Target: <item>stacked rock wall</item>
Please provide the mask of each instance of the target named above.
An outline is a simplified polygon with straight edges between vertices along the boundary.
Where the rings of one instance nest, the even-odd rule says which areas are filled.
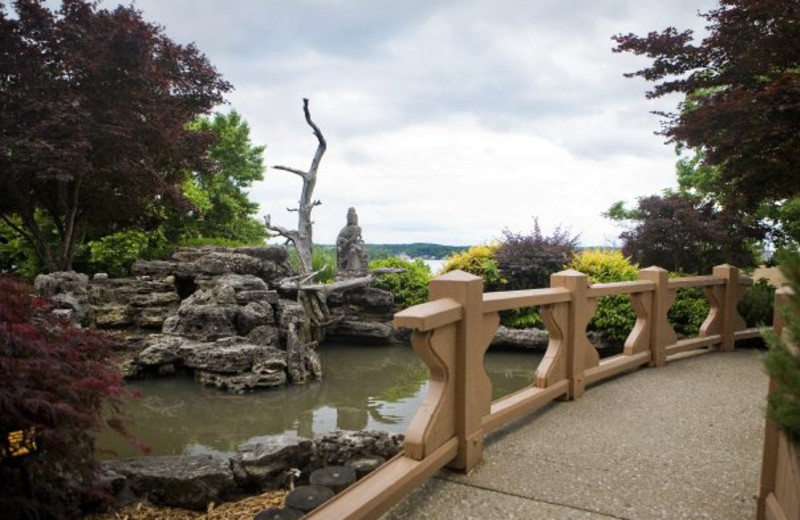
[[[134,277],[117,279],[98,274],[91,280],[79,273],[56,273],[37,277],[35,284],[38,294],[53,298],[58,312],[83,326],[91,326],[116,336],[124,346],[119,355],[119,364],[127,376],[165,375],[180,371],[191,371],[200,382],[235,392],[306,382],[321,377],[321,366],[313,344],[303,333],[304,311],[291,294],[282,294],[277,290],[278,282],[292,274],[284,248],[266,247],[227,248],[207,247],[178,249],[169,261],[137,261],[132,268]],[[391,294],[366,287],[353,295],[332,298],[334,310],[343,316],[339,324],[345,338],[360,334],[367,340],[384,341],[391,337]],[[365,320],[380,320],[374,327],[358,326]],[[366,306],[373,305],[373,310],[365,311]]]

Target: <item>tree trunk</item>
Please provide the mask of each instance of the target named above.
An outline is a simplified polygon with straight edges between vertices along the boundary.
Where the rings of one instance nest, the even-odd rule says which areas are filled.
[[[320,130],[311,118],[308,98],[303,98],[303,109],[306,122],[311,128],[318,142],[317,148],[308,172],[284,166],[274,166],[275,169],[289,172],[300,176],[303,182],[298,208],[288,210],[298,213],[298,223],[297,230],[291,230],[278,226],[273,226],[269,214],[265,220],[265,226],[270,230],[285,238],[293,244],[298,253],[299,265],[299,274],[304,275],[312,273],[313,225],[311,218],[311,213],[314,207],[322,203],[318,200],[313,200],[313,193],[317,178],[318,167],[326,150],[327,144]]]

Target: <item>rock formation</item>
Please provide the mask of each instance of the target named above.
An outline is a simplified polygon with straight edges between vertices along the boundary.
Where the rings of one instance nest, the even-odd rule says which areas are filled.
[[[346,432],[338,431],[314,440],[289,438],[284,436],[255,438],[244,443],[230,456],[215,457],[207,455],[155,456],[105,461],[101,463],[102,474],[111,491],[123,502],[146,499],[155,504],[198,510],[204,510],[209,502],[218,503],[245,493],[259,492],[269,489],[284,488],[289,472],[296,476],[299,470],[298,484],[305,484],[314,470],[331,465],[347,465],[359,468],[375,469],[381,461],[390,459],[402,449],[403,436],[373,431]]]
[[[122,345],[117,362],[127,376],[166,375],[183,371],[192,372],[198,381],[237,393],[255,389],[280,386],[290,382],[299,384],[320,378],[323,371],[313,343],[306,330],[304,308],[296,302],[296,291],[281,290],[280,282],[293,274],[284,248],[266,247],[225,248],[207,247],[178,249],[168,261],[137,261],[131,278],[111,279],[101,274],[89,280],[87,276],[72,272],[40,275],[34,284],[39,295],[51,297],[57,312],[81,326],[92,326],[120,339]],[[342,295],[336,316],[341,322],[341,337],[386,341],[391,335],[391,295],[367,287]],[[381,320],[373,326],[367,325],[367,320]]]

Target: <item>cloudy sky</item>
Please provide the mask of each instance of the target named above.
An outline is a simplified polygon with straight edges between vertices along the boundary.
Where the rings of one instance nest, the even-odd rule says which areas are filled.
[[[560,225],[580,235],[583,245],[614,245],[620,228],[600,216],[615,200],[632,201],[675,185],[673,148],[656,135],[660,119],[650,111],[674,108],[679,99],[645,100],[646,83],[621,76],[646,64],[642,58],[611,53],[613,33],[645,33],[672,25],[702,32],[703,20],[696,15],[716,5],[706,0],[136,0],[146,19],[164,26],[167,35],[181,43],[194,42],[235,88],[224,111],[234,107],[250,124],[253,143],[267,145],[265,164],[307,168],[317,144],[302,116],[302,97],[310,97],[312,116],[329,142],[314,195],[324,203],[314,210],[316,243],[333,243],[349,206],[356,206],[367,243],[433,242],[457,245],[484,243],[501,236],[504,227],[516,232],[529,231],[536,216],[547,233]],[[296,205],[300,187],[299,177],[270,168],[250,193],[276,224],[294,228],[297,216],[285,210]]]

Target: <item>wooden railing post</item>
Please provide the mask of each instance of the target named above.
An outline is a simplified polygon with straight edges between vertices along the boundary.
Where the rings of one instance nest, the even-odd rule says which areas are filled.
[[[778,428],[774,421],[767,419],[765,423],[765,433],[759,489],[757,504],[757,520],[766,520],[766,502],[769,495],[775,491],[776,483],[776,475],[778,452]],[[773,315],[773,330],[779,336],[783,336],[785,323],[782,316],[781,309],[788,305],[790,290],[787,286],[776,290]],[[776,382],[770,377],[768,390],[768,394],[773,392],[776,388]]]
[[[735,346],[734,332],[745,327],[744,321],[738,313],[737,304],[740,297],[739,284],[739,271],[736,267],[726,264],[713,267],[712,275],[716,277],[725,279],[724,292],[721,301],[719,302],[721,315],[721,338],[720,351],[733,351]]]
[[[640,270],[640,279],[654,282],[656,286],[653,296],[651,317],[652,321],[651,326],[650,347],[652,355],[650,367],[663,367],[666,362],[666,352],[665,347],[677,343],[677,337],[672,326],[668,320],[668,311],[676,297],[676,291],[668,289],[668,270],[655,266]]]
[[[489,413],[491,402],[491,383],[484,370],[484,354],[491,338],[485,339],[482,308],[483,294],[483,282],[481,278],[461,271],[453,271],[431,281],[429,286],[430,300],[450,298],[462,305],[462,319],[457,323],[456,340],[455,411],[455,429],[459,444],[457,457],[448,465],[453,468],[469,471],[481,461],[483,449],[483,431],[481,425],[482,418]]]
[[[599,361],[598,353],[589,342],[586,336],[586,328],[593,315],[596,308],[596,299],[588,299],[587,294],[589,287],[589,280],[586,275],[574,270],[565,270],[551,275],[551,287],[565,287],[572,293],[572,297],[568,313],[568,325],[564,340],[567,351],[567,377],[569,381],[569,388],[568,399],[576,399],[583,395],[585,388],[584,373],[587,368],[597,366]]]

